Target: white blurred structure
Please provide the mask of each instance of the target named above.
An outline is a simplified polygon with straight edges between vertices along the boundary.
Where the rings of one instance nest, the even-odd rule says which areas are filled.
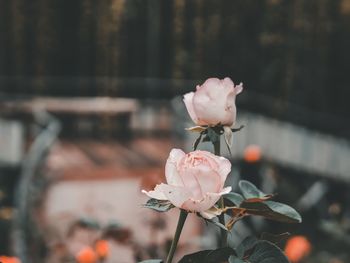
[[[265,117],[259,115],[241,112],[238,117],[239,119],[238,124],[242,124],[246,126],[241,132],[237,133],[234,142],[234,155],[241,155],[246,147],[251,144],[256,144],[260,146],[264,157],[289,166],[326,176],[331,176],[335,178],[350,181],[350,144],[347,140],[320,133],[316,131],[309,130],[303,127]]]
[[[24,133],[23,124],[18,121],[0,119],[0,165],[7,165],[11,166],[18,165],[22,160],[24,148]]]

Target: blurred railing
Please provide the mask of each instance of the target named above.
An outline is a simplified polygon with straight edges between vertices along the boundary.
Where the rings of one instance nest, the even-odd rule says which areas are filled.
[[[350,142],[347,140],[324,134],[320,132],[307,129],[304,127],[266,117],[261,115],[245,112],[240,112],[238,119],[238,124],[242,124],[246,127],[241,131],[235,134],[233,146],[233,156],[238,157],[242,156],[245,148],[249,145],[255,144],[260,146],[264,158],[301,170],[320,175],[350,182],[350,164],[349,160],[350,156]]]
[[[52,116],[42,111],[35,114],[36,123],[41,126],[41,129],[37,136],[31,145],[29,150],[22,162],[20,179],[17,186],[15,198],[15,205],[17,210],[13,220],[13,241],[15,253],[20,258],[22,263],[28,263],[33,262],[30,251],[30,245],[31,235],[33,232],[33,224],[31,210],[33,206],[33,193],[35,192],[35,188],[33,180],[44,161],[50,148],[56,140],[61,127],[59,121]],[[40,190],[36,189],[36,191],[40,192]]]

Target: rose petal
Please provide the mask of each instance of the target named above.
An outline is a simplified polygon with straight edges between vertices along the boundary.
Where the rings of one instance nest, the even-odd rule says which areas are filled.
[[[238,84],[240,85],[235,86],[235,91],[236,95],[240,94],[242,92],[243,88],[243,83]]]
[[[216,170],[219,168],[219,164],[217,160],[218,158],[218,156],[214,155],[214,154],[207,151],[198,150],[190,153],[189,153],[191,156],[198,157],[205,160],[202,161],[204,161],[209,165],[211,169]]]
[[[186,155],[182,150],[178,149],[172,149],[170,153],[167,161],[165,167],[165,174],[167,182],[170,185],[178,186],[182,186],[184,185],[182,180],[178,173],[177,166],[177,165],[182,158]]]
[[[142,193],[144,193],[151,198],[157,199],[160,200],[168,200],[168,199],[164,194],[162,190],[162,189],[161,185],[163,184],[159,184],[153,189],[155,190],[148,191],[148,192],[144,190],[142,190]]]
[[[200,166],[195,169],[193,169],[193,173],[195,177],[196,177],[199,184],[200,185],[202,194],[205,194],[209,192],[217,192],[221,189],[223,185],[222,184],[221,177],[218,173],[206,166]]]
[[[176,148],[174,148],[170,151],[168,159],[173,162],[174,162],[178,163],[182,157],[186,156],[186,153],[182,151],[183,150]]]
[[[198,118],[195,112],[193,105],[193,100],[194,92],[190,92],[190,93],[185,94],[183,100],[187,109],[188,112],[190,116],[194,123],[198,124]]]
[[[228,175],[231,171],[231,162],[227,159],[223,157],[218,157],[217,161],[218,159],[219,167],[218,172],[221,178],[221,183],[222,183],[221,187],[223,187],[224,184]]]
[[[231,91],[227,96],[225,110],[226,113],[225,118],[226,118],[224,121],[227,126],[229,126],[233,125],[236,119],[236,104],[235,106],[236,94],[234,88],[232,87]]]
[[[207,193],[207,200],[208,198],[206,205],[208,205],[208,208],[206,209],[204,209],[204,211],[208,209],[209,209],[215,205],[215,203],[219,200],[222,195],[229,193],[232,189],[232,187],[227,187],[223,189],[222,190],[222,191],[218,193]],[[214,201],[215,199],[215,201],[210,207],[210,201]],[[203,206],[204,207],[205,207],[204,203]]]
[[[205,158],[205,160],[208,164],[212,170],[217,171],[221,178],[221,184],[220,188],[222,188],[227,177],[231,170],[231,162],[227,159],[223,157],[219,156],[217,156],[207,151],[203,151],[197,150],[197,151],[189,153],[192,156],[198,157]],[[205,191],[208,192],[217,192],[215,191]]]
[[[196,176],[196,170],[193,168],[185,168],[185,169],[180,171],[181,177],[184,184],[184,187],[191,190],[191,197],[198,200],[202,199],[204,196],[199,182]]]
[[[234,84],[232,80],[230,79],[232,78],[226,77],[222,80],[223,85],[227,88],[229,88],[233,86],[234,86]]]
[[[219,193],[207,193],[207,195],[209,195],[213,197],[218,197],[218,199],[223,195],[229,193],[232,189],[232,187],[230,186],[228,187],[226,187],[222,189]]]
[[[173,186],[165,184],[161,184],[157,185],[153,191],[148,192],[144,190],[141,191],[149,196],[149,197],[154,198],[160,200],[169,200],[173,205],[177,207],[181,207],[185,201],[189,200],[191,194],[187,189],[183,187]]]
[[[199,133],[207,130],[207,127],[199,126],[195,126],[193,127],[185,128],[185,130],[193,132],[199,132]]]
[[[164,194],[167,198],[174,206],[178,207],[182,207],[183,203],[190,199],[191,195],[191,192],[187,191],[189,190],[183,187],[167,185],[168,184],[162,184],[162,190]]]
[[[211,88],[215,88],[217,86],[221,84],[221,80],[217,78],[208,78],[201,86],[201,87],[210,86]],[[198,88],[197,89],[198,91]]]
[[[218,79],[212,78],[204,82],[201,88],[196,91],[193,97],[193,107],[198,119],[199,125],[215,125],[221,123],[221,124],[230,125],[233,123],[233,113],[231,110],[227,110],[227,100],[228,96],[232,93],[233,99],[231,99],[230,104],[234,103],[234,95],[235,95],[233,82],[228,79],[222,81]],[[228,108],[231,109],[232,107]]]
[[[192,199],[186,201],[182,206],[183,209],[193,212],[203,212],[209,209],[214,206],[217,201],[219,200],[220,196],[212,196],[206,195],[202,200],[198,200]]]
[[[221,192],[217,193],[207,193],[207,194],[204,199],[200,200],[196,200],[192,199],[192,198],[186,201],[182,206],[183,209],[194,212],[204,212],[213,207],[223,194],[226,194],[230,192],[232,188],[230,187],[225,187]]]
[[[202,217],[209,219],[211,219],[221,214],[222,212],[221,210],[216,208],[217,207],[213,207],[205,211],[201,212],[200,213]]]
[[[200,215],[205,218],[207,219],[211,219],[217,216],[217,215],[210,213],[209,213],[205,211],[204,212],[200,212]]]

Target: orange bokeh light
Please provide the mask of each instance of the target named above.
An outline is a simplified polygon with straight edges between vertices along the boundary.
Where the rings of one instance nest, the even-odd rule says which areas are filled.
[[[18,258],[14,257],[0,256],[0,262],[3,263],[20,263],[20,260]]]
[[[307,238],[303,236],[294,236],[288,240],[285,249],[285,253],[288,258],[292,263],[296,263],[299,262],[306,256],[311,252],[311,245]]]
[[[106,258],[109,252],[109,245],[107,241],[105,240],[98,240],[95,245],[95,249],[97,254],[100,258]]]
[[[246,147],[244,151],[244,160],[249,163],[253,163],[259,161],[261,158],[261,148],[257,145],[250,145]]]
[[[76,258],[77,262],[80,263],[96,263],[97,261],[97,256],[94,250],[90,247],[85,247],[77,253]]]

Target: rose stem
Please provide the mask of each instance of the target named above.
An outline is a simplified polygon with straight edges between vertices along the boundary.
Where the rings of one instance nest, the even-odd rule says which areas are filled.
[[[222,240],[221,238],[221,247],[226,247],[227,245],[227,233],[225,229],[220,228]],[[213,142],[214,150],[215,155],[220,156],[220,136],[217,141]],[[223,213],[219,215],[219,222],[223,225],[225,226],[225,222],[224,213]],[[223,209],[224,207],[224,200],[222,196],[221,196],[218,202],[219,208]]]
[[[181,209],[180,212],[179,218],[173,241],[172,242],[168,255],[166,261],[166,263],[171,263],[178,243],[181,233],[183,227],[188,214],[186,211]]]

